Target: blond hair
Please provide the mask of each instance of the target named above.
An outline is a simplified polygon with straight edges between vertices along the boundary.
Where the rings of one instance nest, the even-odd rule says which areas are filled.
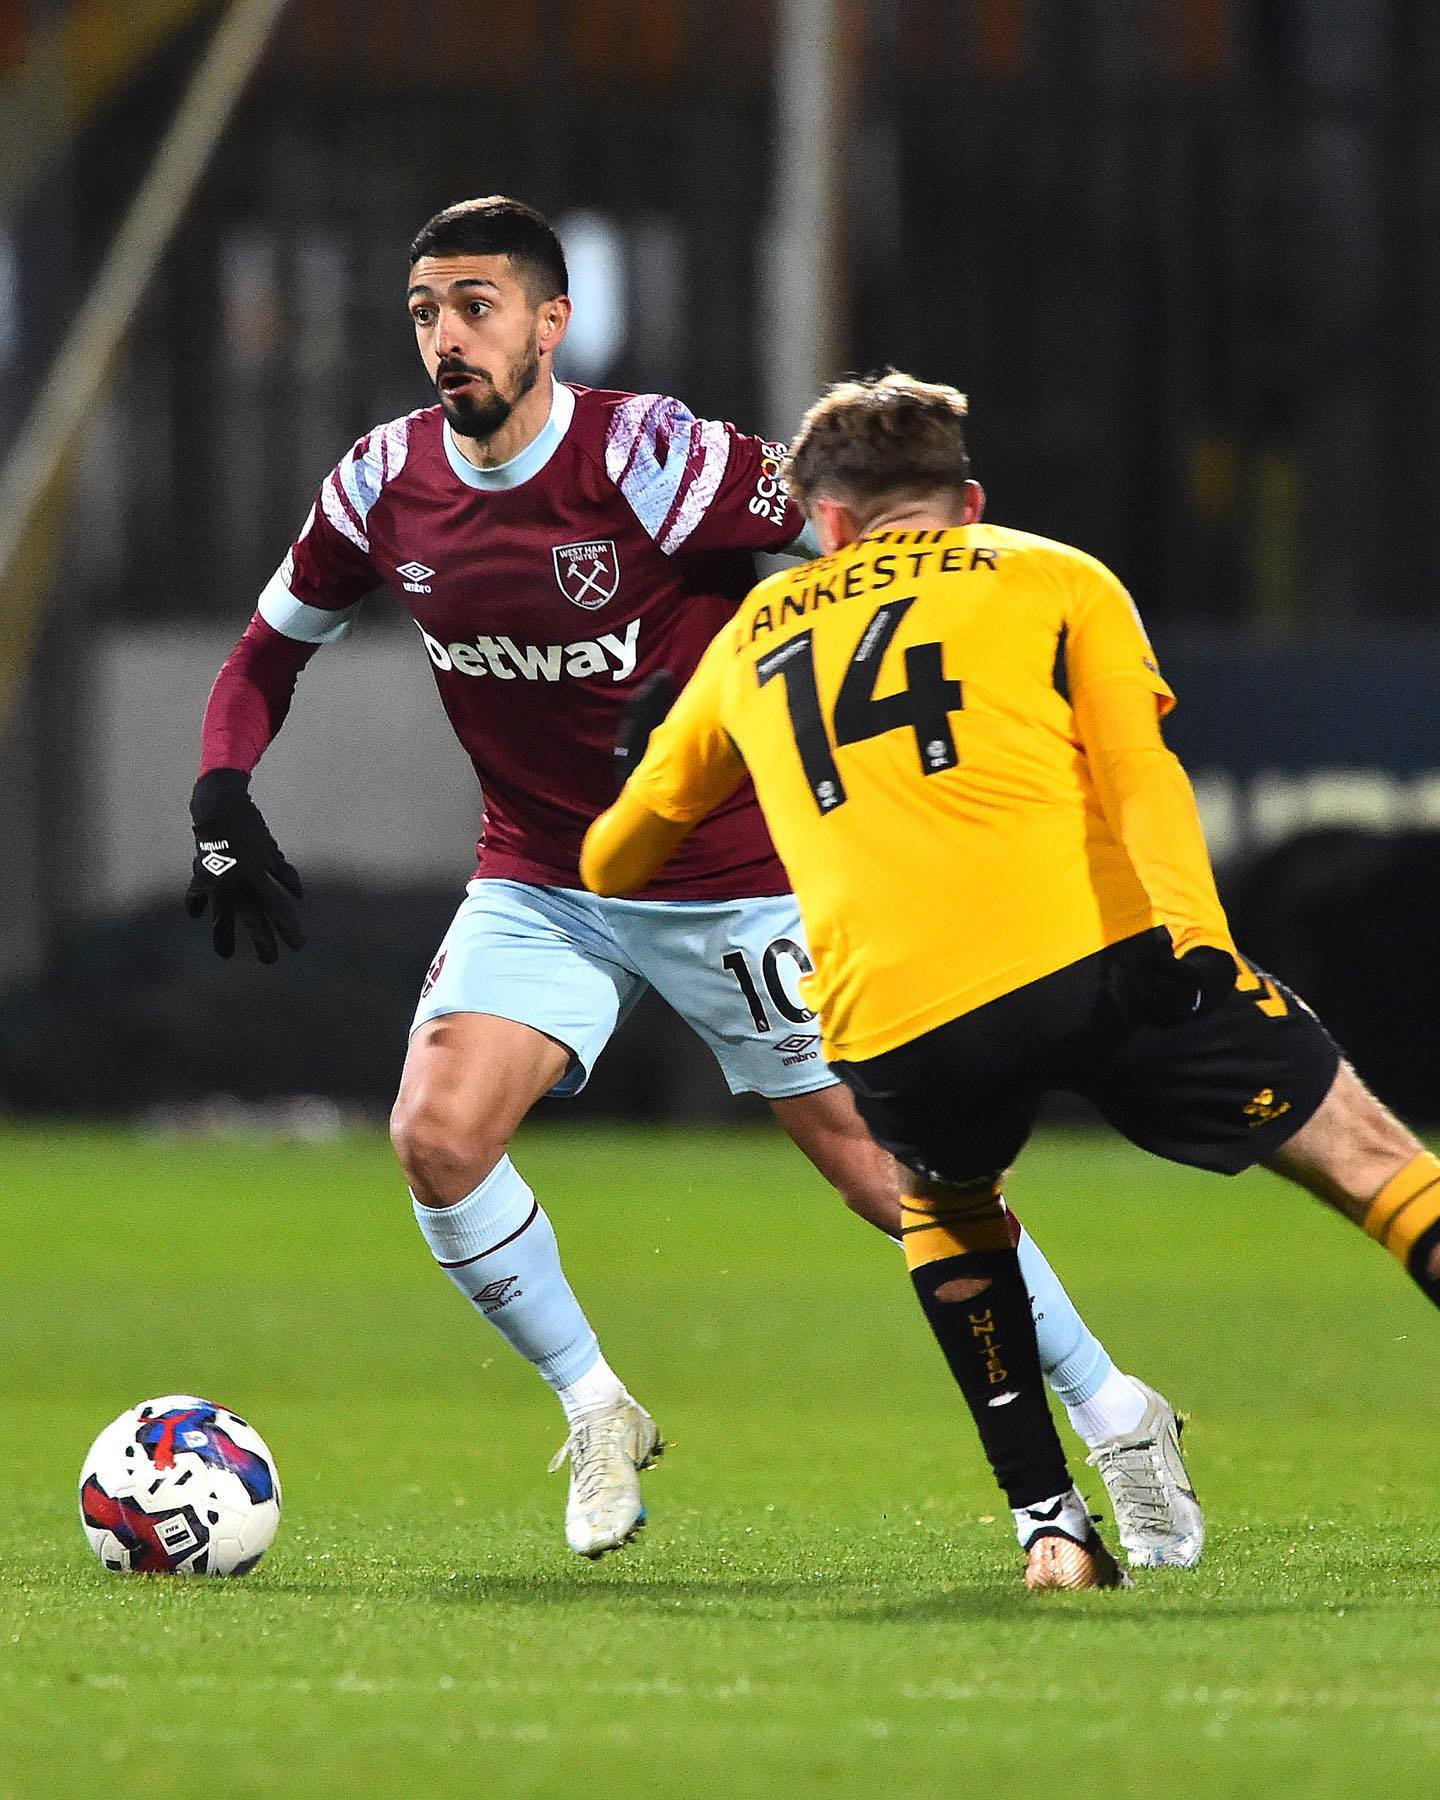
[[[806,511],[814,497],[822,492],[866,512],[881,497],[926,495],[945,489],[960,490],[971,477],[965,437],[968,398],[950,385],[924,383],[903,372],[891,370],[879,375],[845,380],[835,384],[807,411],[787,456],[783,475],[792,498]]]

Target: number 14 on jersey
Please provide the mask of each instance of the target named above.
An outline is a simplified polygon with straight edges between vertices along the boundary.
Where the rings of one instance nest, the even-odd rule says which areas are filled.
[[[943,645],[933,641],[910,646],[905,651],[906,687],[897,693],[877,698],[874,691],[882,661],[915,596],[882,604],[869,620],[848,663],[833,710],[832,727],[836,746],[856,743],[900,729],[914,731],[922,776],[929,776],[957,766],[959,761],[948,715],[964,708],[962,683],[943,674]],[[846,802],[846,791],[833,756],[818,689],[813,652],[813,630],[806,630],[756,662],[756,678],[762,687],[777,675],[783,680],[792,729],[805,776],[821,813],[829,813]]]

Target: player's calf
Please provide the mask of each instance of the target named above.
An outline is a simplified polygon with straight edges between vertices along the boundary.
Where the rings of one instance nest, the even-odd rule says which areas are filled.
[[[1121,1576],[1095,1533],[1072,1482],[1046,1400],[1030,1303],[998,1188],[990,1183],[957,1190],[908,1179],[901,1234],[917,1298],[974,1418],[986,1455],[1013,1511],[1019,1540],[1027,1555],[1027,1586],[1120,1586]],[[1065,1540],[1059,1547],[1045,1543],[1054,1537]]]
[[[839,1083],[805,1094],[771,1099],[774,1116],[802,1152],[837,1191],[849,1209],[887,1235],[898,1239],[901,1223],[901,1190],[898,1167],[892,1157],[875,1142],[863,1122],[848,1089]]]
[[[1440,1305],[1440,1161],[1366,1088],[1349,1064],[1342,1061],[1331,1090],[1319,1109],[1270,1160],[1268,1165],[1347,1216],[1392,1253],[1432,1301]]]
[[[602,1355],[595,1335],[564,1274],[554,1230],[544,1209],[508,1157],[508,1139],[533,1102],[565,1073],[569,1051],[537,1030],[488,1014],[456,1013],[426,1021],[413,1035],[392,1120],[392,1140],[410,1182],[416,1221],[440,1269],[471,1305],[554,1390],[567,1418],[572,1478],[566,1517],[567,1540],[576,1551],[594,1557],[628,1540],[645,1520],[637,1472],[659,1453],[658,1431]]]

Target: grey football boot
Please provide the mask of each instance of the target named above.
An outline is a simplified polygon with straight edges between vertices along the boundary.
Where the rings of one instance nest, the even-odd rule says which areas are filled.
[[[565,1519],[567,1543],[578,1554],[594,1559],[628,1542],[646,1522],[646,1511],[640,1493],[639,1472],[656,1462],[665,1448],[654,1419],[629,1396],[614,1406],[580,1416],[549,1466],[554,1473],[569,1456],[570,1480]]]
[[[1182,1419],[1163,1396],[1132,1376],[1148,1401],[1138,1427],[1097,1447],[1086,1460],[1099,1471],[1114,1510],[1119,1540],[1132,1567],[1191,1567],[1200,1560],[1205,1537],[1205,1521],[1181,1452]]]

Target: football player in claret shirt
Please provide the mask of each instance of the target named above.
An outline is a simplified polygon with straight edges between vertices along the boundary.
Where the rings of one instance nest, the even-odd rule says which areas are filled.
[[[1030,1308],[1005,1227],[1000,1185],[1049,1089],[1078,1091],[1131,1140],[1166,1158],[1229,1174],[1261,1162],[1329,1203],[1389,1247],[1431,1299],[1440,1303],[1440,1162],[1363,1087],[1311,1010],[1237,952],[1216,890],[1189,783],[1159,731],[1173,700],[1128,594],[1103,566],[1071,547],[980,522],[984,495],[969,477],[961,394],[894,375],[839,385],[812,408],[790,453],[788,484],[815,526],[825,559],[762,583],[714,641],[613,808],[591,828],[580,867],[592,890],[615,896],[645,882],[749,773],[796,891],[815,965],[805,993],[818,1010],[825,1050],[874,1134],[905,1166],[904,1243],[916,1293],[978,1424],[982,1442],[1013,1509],[1030,1587],[1115,1586],[1120,1576],[1074,1488],[1041,1389]]]
[[[570,1427],[567,1541],[592,1556],[625,1542],[644,1518],[637,1471],[660,1451],[657,1427],[613,1373],[563,1274],[551,1221],[507,1154],[513,1131],[541,1095],[578,1091],[613,1030],[649,984],[710,1044],[732,1089],[765,1095],[785,1129],[860,1215],[898,1235],[898,1179],[824,1062],[797,980],[811,966],[788,883],[748,784],[739,784],[637,900],[604,903],[583,892],[577,861],[585,828],[615,795],[612,748],[623,712],[655,670],[687,676],[755,580],[753,553],[792,547],[805,522],[779,485],[781,448],[694,415],[670,397],[589,390],[555,380],[551,367],[570,315],[564,255],[549,225],[525,205],[499,197],[448,208],[423,227],[411,248],[407,302],[419,350],[440,402],[367,433],[322,484],[313,510],[216,681],[204,717],[201,773],[192,803],[196,851],[189,909],[213,909],[215,948],[230,955],[238,919],[265,961],[300,943],[299,882],[248,793],[249,776],[286,716],[298,674],[319,646],[343,637],[364,597],[384,583],[408,608],[448,716],[482,783],[485,810],[478,871],[424,982],[391,1127],[421,1229],[441,1269],[558,1393]],[[1199,1556],[1203,1522],[1175,1458],[1177,1422],[1159,1395],[1117,1370],[1013,1216],[1048,1376],[1100,1463],[1127,1545],[1139,1561],[1189,1562]]]

